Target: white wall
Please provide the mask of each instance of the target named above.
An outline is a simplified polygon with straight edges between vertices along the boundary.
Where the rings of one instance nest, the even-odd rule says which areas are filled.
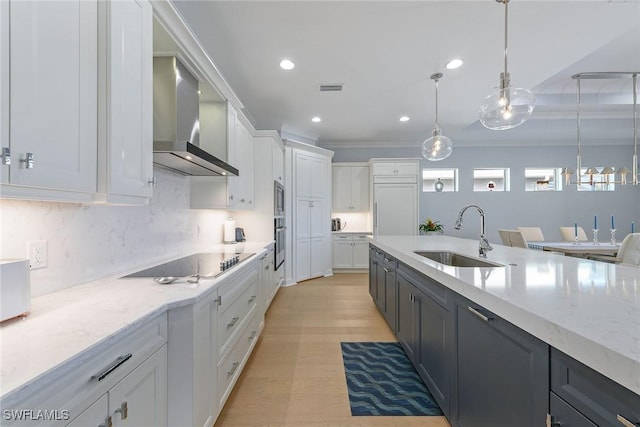
[[[560,192],[524,192],[524,168],[529,167],[570,167],[575,170],[576,154],[575,146],[480,147],[456,146],[450,158],[437,162],[421,161],[421,168],[459,168],[459,192],[426,193],[420,192],[419,220],[430,217],[445,224],[445,234],[459,237],[478,238],[479,224],[478,214],[470,210],[465,213],[464,224],[460,232],[453,229],[457,214],[463,206],[475,203],[485,210],[487,233],[491,242],[500,243],[497,229],[521,226],[541,226],[547,240],[561,240],[559,226],[571,226],[576,222],[586,230],[591,239],[594,214],[598,216],[600,231],[598,240],[608,239],[610,216],[615,215],[618,241],[630,232],[630,223],[635,221],[637,231],[640,224],[640,186],[618,186],[614,192],[577,192],[574,184]],[[419,147],[409,148],[332,148],[335,152],[333,162],[350,162],[365,161],[373,157],[421,157]],[[602,166],[607,165],[625,166],[631,170],[632,146],[590,147],[583,147],[583,165]],[[511,192],[472,192],[473,168],[496,168],[507,167],[511,169]]]
[[[130,272],[140,267],[174,258],[221,243],[224,219],[229,215],[225,210],[189,210],[189,178],[169,172],[156,167],[153,172],[159,179],[149,206],[100,206],[30,201],[0,200],[1,258],[27,257],[27,242],[33,240],[48,240],[48,267],[31,271],[32,296],[36,296],[104,277]]]

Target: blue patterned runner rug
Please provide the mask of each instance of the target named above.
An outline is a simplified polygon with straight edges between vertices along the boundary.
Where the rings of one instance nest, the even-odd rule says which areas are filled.
[[[442,415],[442,412],[413,366],[399,343],[395,342],[342,342],[341,344],[352,416],[423,416]]]

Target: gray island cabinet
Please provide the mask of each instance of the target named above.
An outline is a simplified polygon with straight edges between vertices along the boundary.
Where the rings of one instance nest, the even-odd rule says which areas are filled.
[[[450,423],[454,427],[594,427],[640,427],[640,395],[555,347],[554,342],[532,334],[518,321],[512,323],[509,313],[518,312],[501,301],[495,306],[485,294],[495,292],[489,288],[506,289],[512,294],[518,294],[520,285],[513,281],[519,278],[517,267],[527,257],[550,257],[533,251],[516,250],[514,258],[502,256],[490,260],[506,266],[497,269],[443,266],[429,260],[423,261],[414,251],[425,250],[422,244],[434,245],[434,239],[419,241],[420,237],[396,237],[378,236],[370,244],[370,290],[371,296]],[[458,281],[478,282],[457,287],[447,280],[447,275],[455,276]],[[463,239],[443,238],[440,242],[451,252],[452,245]],[[464,245],[456,245],[458,254],[476,256]],[[637,313],[637,299],[633,299],[631,313]],[[551,261],[565,262],[564,257],[554,255]],[[506,252],[514,248],[497,248],[496,252]],[[527,297],[538,298],[534,290]],[[503,270],[510,267],[514,269],[507,274]],[[529,266],[543,261],[529,261]],[[522,282],[529,283],[525,275]],[[630,272],[622,270],[622,276]]]

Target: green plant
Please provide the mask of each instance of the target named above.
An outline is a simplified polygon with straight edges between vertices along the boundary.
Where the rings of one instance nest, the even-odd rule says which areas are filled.
[[[437,221],[433,221],[431,218],[427,218],[423,223],[419,224],[419,231],[424,233],[433,232],[443,233],[444,231],[444,227],[441,223]]]

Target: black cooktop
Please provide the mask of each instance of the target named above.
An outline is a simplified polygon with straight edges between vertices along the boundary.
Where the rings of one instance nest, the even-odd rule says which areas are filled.
[[[238,265],[247,259],[254,255],[254,253],[242,253],[238,254],[218,253],[198,253],[162,264],[124,276],[124,278],[141,277],[181,277],[192,276],[199,274],[201,278],[211,278],[216,277]]]

